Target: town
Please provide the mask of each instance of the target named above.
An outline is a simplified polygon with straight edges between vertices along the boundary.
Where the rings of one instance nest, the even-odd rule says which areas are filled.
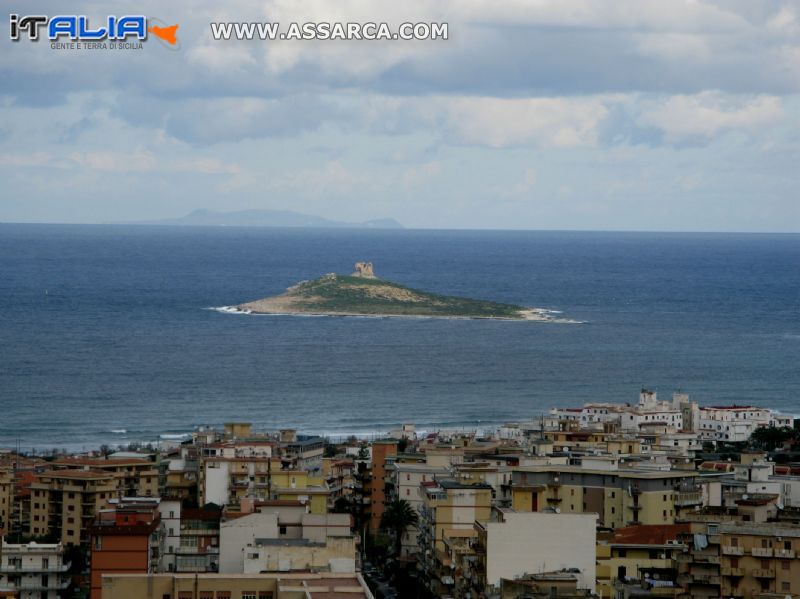
[[[643,388],[636,402],[552,409],[526,422],[509,423],[486,431],[420,431],[407,423],[379,438],[333,440],[289,429],[261,433],[245,422],[229,422],[219,429],[199,428],[186,440],[163,440],[154,446],[108,447],[78,455],[35,455],[9,449],[0,450],[0,597],[51,598],[55,597],[193,599],[389,598],[393,597],[490,598],[691,597],[780,598],[800,595],[800,436],[794,417],[751,405],[699,405],[682,392],[666,400]]]

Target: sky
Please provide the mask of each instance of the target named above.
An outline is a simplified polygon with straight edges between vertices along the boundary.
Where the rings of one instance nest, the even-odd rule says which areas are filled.
[[[57,50],[46,41],[10,41],[8,20],[0,34],[0,221],[90,223],[179,217],[193,210],[287,209],[350,222],[391,217],[412,228],[558,229],[799,232],[800,216],[800,2],[772,0],[328,0],[192,0],[68,3],[14,0],[7,11],[22,14],[85,14],[99,23],[109,14],[143,14],[179,25],[180,50],[173,51],[150,39],[141,50]],[[447,22],[449,40],[401,41],[214,41],[211,21],[330,22]]]

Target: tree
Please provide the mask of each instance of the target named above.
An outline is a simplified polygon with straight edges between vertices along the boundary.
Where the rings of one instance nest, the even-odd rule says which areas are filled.
[[[368,460],[370,456],[369,455],[368,444],[363,440],[359,448],[357,456],[357,460]]]
[[[778,447],[783,445],[784,442],[793,438],[794,434],[793,430],[787,427],[780,428],[771,426],[758,428],[752,432],[750,439],[751,443],[758,447],[768,450],[773,450]]]
[[[408,528],[417,526],[418,522],[418,515],[415,509],[408,501],[401,499],[395,499],[386,505],[381,521],[381,528],[389,532],[394,536],[395,550],[395,555],[399,558],[401,551],[403,535]]]

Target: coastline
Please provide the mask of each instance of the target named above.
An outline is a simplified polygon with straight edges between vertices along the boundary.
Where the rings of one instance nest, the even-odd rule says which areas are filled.
[[[516,318],[500,316],[471,316],[424,314],[415,315],[411,314],[371,313],[301,310],[283,307],[272,310],[252,310],[237,305],[233,306],[210,307],[206,309],[226,314],[250,315],[255,316],[295,316],[328,317],[379,318],[422,319],[459,320],[484,320],[530,322],[557,324],[585,324],[587,321],[582,321],[551,316],[560,312],[542,308],[527,308],[519,311],[520,316]]]

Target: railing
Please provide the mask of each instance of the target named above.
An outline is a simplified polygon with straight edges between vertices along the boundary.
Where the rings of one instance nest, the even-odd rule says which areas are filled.
[[[775,549],[775,557],[782,558],[795,558],[795,551],[790,549]]]
[[[744,576],[744,570],[739,567],[733,567],[721,566],[721,574],[724,576],[731,576],[740,577]]]
[[[744,554],[744,551],[742,547],[734,546],[722,546],[722,553],[725,555],[729,555],[740,556]]]
[[[775,578],[776,574],[774,569],[753,569],[752,572],[753,577],[758,578]]]
[[[758,557],[772,557],[773,553],[773,548],[753,547],[751,551],[753,556]]]
[[[680,492],[676,494],[674,504],[677,506],[684,506],[697,505],[702,503],[702,494],[699,492]]]
[[[17,590],[45,591],[46,590],[61,590],[67,588],[71,581],[68,579],[63,581],[48,581],[48,583],[44,584],[40,581],[21,581],[10,586]]]
[[[66,572],[69,568],[71,564],[67,563],[65,564],[51,564],[47,566],[39,565],[18,565],[8,564],[0,565],[0,572],[7,573],[20,573],[31,572],[54,573]]]

